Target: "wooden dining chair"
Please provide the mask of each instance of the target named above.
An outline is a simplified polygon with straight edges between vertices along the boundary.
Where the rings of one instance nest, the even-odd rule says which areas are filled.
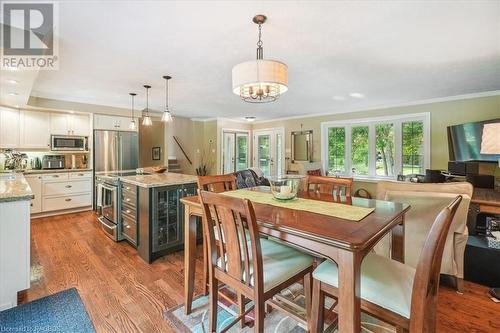
[[[199,190],[201,190],[219,193],[226,191],[235,190],[237,189],[236,182],[236,177],[232,174],[224,174],[226,175],[199,176],[197,181]],[[205,237],[203,234],[203,248],[204,274],[203,289],[205,295],[208,291],[208,251]],[[218,239],[215,240],[218,242]]]
[[[236,177],[232,174],[224,174],[226,175],[203,176],[198,176],[198,181],[197,181],[199,189],[212,192],[219,193],[226,191],[235,190],[237,189],[236,184]]]
[[[313,257],[285,245],[265,239],[260,237],[252,203],[245,199],[233,198],[225,195],[198,190],[203,209],[206,236],[208,241],[208,249],[210,258],[209,273],[209,332],[215,332],[217,328],[218,293],[219,283],[223,283],[243,296],[243,305],[246,298],[253,300],[254,305],[246,309],[221,332],[224,332],[239,321],[244,322],[245,317],[253,308],[254,312],[254,330],[259,333],[264,332],[265,303],[273,304],[271,298],[284,289],[295,283],[303,280],[307,313],[310,314],[310,288]],[[215,228],[209,225],[207,221],[214,221]],[[222,240],[217,246],[216,235]],[[225,238],[221,237],[223,230]]]
[[[342,192],[345,197],[352,197],[353,178],[330,177],[326,176],[314,176],[308,175],[305,179],[305,190],[308,191],[312,190],[316,192],[323,193],[333,194],[335,196],[342,196]]]
[[[425,242],[416,269],[402,263],[374,253],[369,253],[362,262],[360,292],[362,311],[396,327],[397,332],[426,333],[435,332],[437,299],[439,284],[440,267],[447,234],[456,211],[462,199],[461,195],[457,197],[437,215]],[[338,300],[339,295],[338,288],[338,269],[336,264],[327,259],[313,271],[313,297],[312,314],[309,320],[311,332],[322,332],[324,325],[323,315],[324,311],[325,295],[329,295]]]

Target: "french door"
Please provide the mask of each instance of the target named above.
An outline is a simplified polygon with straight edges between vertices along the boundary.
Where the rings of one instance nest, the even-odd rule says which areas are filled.
[[[277,129],[261,130],[254,131],[254,167],[261,169],[265,177],[280,175],[285,173],[284,142],[284,128],[275,128]]]
[[[231,173],[249,168],[249,133],[247,132],[233,131],[223,130],[222,163],[223,174]]]

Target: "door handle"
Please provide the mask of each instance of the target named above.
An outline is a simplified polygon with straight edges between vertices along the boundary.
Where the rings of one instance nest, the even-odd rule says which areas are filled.
[[[73,187],[71,186],[73,185],[67,185],[64,187],[69,188]]]
[[[72,200],[71,198],[64,199],[66,200],[64,201],[68,202]]]

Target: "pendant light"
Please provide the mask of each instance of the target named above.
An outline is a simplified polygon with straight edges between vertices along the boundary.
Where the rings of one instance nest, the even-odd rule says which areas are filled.
[[[131,97],[131,121],[129,125],[129,129],[134,130],[136,130],[137,126],[136,121],[135,123],[134,112],[134,99],[137,94],[135,93],[129,93],[129,94]]]
[[[257,15],[253,18],[253,22],[258,25],[259,36],[258,36],[256,60],[249,61],[238,64],[232,68],[232,83],[233,93],[240,96],[243,101],[251,103],[264,103],[276,101],[282,94],[288,90],[288,66],[280,61],[268,60],[263,60],[262,24],[266,23],[267,17],[264,15]]]
[[[172,122],[173,120],[169,107],[169,81],[172,77],[167,75],[162,77],[166,80],[166,104],[165,109],[162,115],[161,121],[164,122],[169,123],[167,122]]]
[[[145,109],[142,111],[146,113],[145,114],[143,117],[142,124],[144,126],[152,126],[152,121],[150,116],[149,115],[149,89],[152,87],[149,85],[145,85],[142,87],[146,88],[146,100],[147,104]]]

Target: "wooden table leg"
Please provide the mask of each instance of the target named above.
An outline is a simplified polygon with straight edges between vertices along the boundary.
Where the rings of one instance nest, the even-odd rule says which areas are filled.
[[[185,204],[184,209],[185,209],[184,226],[184,291],[185,311],[186,315],[191,314],[194,289],[195,276],[196,244],[196,217],[191,214],[189,206]]]
[[[392,229],[391,236],[392,237],[391,242],[391,258],[400,262],[403,263],[405,262],[405,234],[404,215],[402,215],[400,223]]]
[[[362,256],[358,253],[342,250],[338,252],[337,262],[339,271],[339,303],[338,307],[339,323],[339,327],[338,331],[344,333],[359,333],[361,330],[361,312],[360,289],[360,276]]]

